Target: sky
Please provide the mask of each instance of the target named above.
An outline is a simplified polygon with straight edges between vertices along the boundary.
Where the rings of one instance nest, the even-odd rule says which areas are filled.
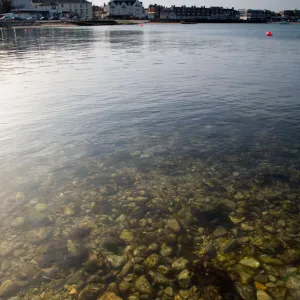
[[[280,10],[297,8],[300,9],[300,0],[284,0],[286,1],[280,0],[139,0],[142,1],[145,8],[147,8],[149,4],[154,4],[154,3],[167,6],[176,5],[184,5],[188,6],[192,5],[201,6],[214,6],[233,7],[236,9],[245,8],[270,9],[276,11],[280,11]],[[93,4],[98,5],[102,5],[103,3],[107,3],[110,1],[96,0],[92,0]]]

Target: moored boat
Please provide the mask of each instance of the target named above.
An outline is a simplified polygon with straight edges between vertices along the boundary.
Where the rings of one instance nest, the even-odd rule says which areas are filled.
[[[282,21],[278,23],[281,25],[290,25],[293,23],[286,21]]]

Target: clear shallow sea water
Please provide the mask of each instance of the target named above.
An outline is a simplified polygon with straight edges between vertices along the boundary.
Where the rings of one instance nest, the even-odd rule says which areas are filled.
[[[143,27],[136,26],[39,28],[19,29],[2,29],[0,33],[0,232],[2,236],[0,258],[10,266],[1,268],[0,297],[7,298],[20,292],[22,299],[32,299],[32,295],[40,295],[51,286],[55,299],[77,299],[68,293],[75,283],[79,299],[97,299],[114,282],[117,286],[115,293],[123,299],[136,296],[168,299],[165,287],[171,287],[176,295],[184,299],[183,291],[190,291],[189,297],[212,297],[208,284],[200,287],[195,275],[201,273],[193,261],[215,263],[233,283],[235,292],[249,288],[245,299],[255,299],[257,286],[253,283],[258,272],[274,276],[281,283],[266,290],[272,297],[285,289],[288,297],[299,297],[289,281],[299,280],[297,273],[287,276],[288,268],[297,267],[300,261],[299,210],[300,149],[300,46],[300,26],[215,24],[181,25],[147,25]],[[137,257],[135,264],[144,265],[144,260],[154,252],[159,256],[160,264],[171,268],[173,262],[181,256],[188,260],[191,283],[182,285],[175,270],[166,276],[170,282],[155,282],[157,266],[138,272],[131,268],[125,276],[117,277],[129,257]],[[282,260],[292,252],[294,260],[282,261],[281,267],[271,271],[261,258],[265,255]],[[92,282],[90,276],[99,276],[98,290],[92,298],[79,294]],[[66,290],[64,279],[79,271],[84,271],[81,285],[75,280]],[[139,290],[136,281],[144,274],[152,287],[151,293]],[[261,263],[258,268],[243,266],[240,260],[249,256]],[[123,256],[124,262],[114,269],[108,255]],[[94,260],[104,260],[91,271],[84,267],[94,254]],[[146,248],[156,242],[157,250],[133,251],[141,243]],[[235,242],[239,245],[225,255],[224,244]],[[120,291],[119,284],[125,280],[132,285],[125,293]],[[223,296],[227,293],[218,282],[213,282],[216,292]],[[218,256],[206,254],[207,245],[213,245]],[[87,230],[79,240],[72,232],[83,228]],[[170,228],[168,221],[175,219],[181,229]],[[113,248],[106,245],[105,238],[116,238]],[[252,274],[248,282],[243,282],[241,272]],[[15,286],[6,292],[7,280],[11,280]],[[48,268],[55,268],[55,276],[44,273]],[[265,31],[273,31],[274,37],[265,37]],[[261,241],[278,235],[278,241]],[[221,228],[227,231],[220,236],[215,231]],[[170,247],[171,254],[165,255],[164,246]],[[42,254],[46,256],[42,263],[37,258]],[[123,230],[133,238],[125,239]],[[260,245],[272,244],[267,250]]]

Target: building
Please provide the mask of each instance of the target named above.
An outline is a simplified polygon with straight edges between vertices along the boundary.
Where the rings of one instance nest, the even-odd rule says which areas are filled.
[[[144,8],[142,2],[141,2],[137,0],[112,0],[108,3],[107,8],[107,13],[109,17],[116,18],[133,18],[142,19],[145,17]]]
[[[84,0],[23,0],[12,0],[13,11],[20,15],[28,15],[37,17],[35,18],[46,17],[48,18],[55,17],[59,18],[64,17],[73,17],[75,16],[81,18],[92,18],[92,3],[88,1]]]
[[[149,19],[153,18],[165,20],[167,19],[174,20],[235,20],[239,19],[239,15],[238,11],[234,10],[234,8],[212,7],[207,7],[203,6],[199,7],[193,6],[188,7],[184,5],[185,6],[172,6],[169,8],[164,7],[155,5],[150,5],[148,9],[148,17]]]
[[[252,9],[239,9],[240,19],[247,21],[258,22],[265,22],[271,20],[272,16],[273,16],[272,12],[268,10]]]
[[[84,0],[55,0],[55,2],[58,6],[58,10],[62,17],[76,16],[82,18],[92,18],[93,16],[92,7],[92,3],[88,1]]]

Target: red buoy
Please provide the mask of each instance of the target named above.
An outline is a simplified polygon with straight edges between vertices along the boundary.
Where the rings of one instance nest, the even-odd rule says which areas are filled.
[[[24,29],[25,32],[29,31],[27,30],[29,29]]]
[[[269,32],[266,32],[266,36],[273,36],[273,33],[271,31],[267,31]]]
[[[143,27],[145,25],[142,24],[139,26]]]

